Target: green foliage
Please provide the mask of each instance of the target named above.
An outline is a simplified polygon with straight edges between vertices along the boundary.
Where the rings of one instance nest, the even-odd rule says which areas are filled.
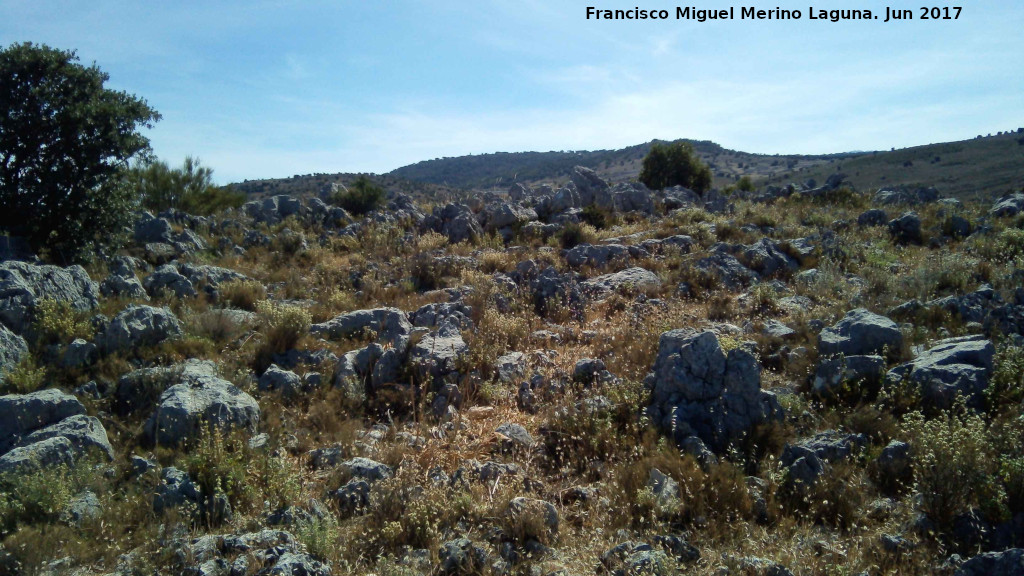
[[[309,312],[301,307],[278,304],[270,301],[265,300],[257,304],[257,311],[260,316],[261,326],[268,344],[276,352],[283,352],[294,346],[300,337],[308,331],[311,324],[311,316]]]
[[[739,179],[735,185],[736,189],[740,191],[749,192],[753,192],[755,189],[754,183],[749,176],[745,175]]]
[[[53,521],[64,511],[73,496],[86,485],[90,475],[88,463],[84,461],[73,467],[69,467],[63,464],[34,470],[29,472],[0,475],[0,536],[8,534],[22,524]]]
[[[385,191],[366,176],[361,174],[351,186],[346,189],[338,191],[332,199],[335,204],[356,215],[363,215],[384,205]]]
[[[596,230],[590,224],[582,223],[568,222],[559,233],[559,241],[562,247],[566,249],[570,249],[578,245],[586,243],[592,243],[596,241]]]
[[[1024,348],[1017,346],[1007,346],[997,351],[994,361],[994,370],[989,386],[985,391],[989,407],[992,412],[998,412],[1004,410],[1016,410],[1024,399]]]
[[[658,190],[677,185],[686,187],[702,194],[710,188],[712,181],[712,175],[709,167],[700,160],[689,143],[678,141],[670,144],[655,143],[644,159],[638,179],[649,188]]]
[[[954,408],[954,413],[928,420],[919,412],[910,413],[905,418],[902,427],[905,437],[910,439],[913,452],[914,489],[918,499],[920,510],[932,520],[941,532],[949,531],[958,515],[980,506],[989,511],[1003,507],[1007,495],[998,480],[998,459],[985,422],[981,416],[960,406]]]
[[[584,207],[582,213],[582,220],[599,230],[607,228],[614,223],[614,212],[608,208],[602,208],[593,203]]]
[[[219,187],[214,185],[212,179],[213,170],[200,164],[199,160],[190,156],[185,158],[182,168],[172,168],[164,161],[155,160],[135,167],[131,170],[131,182],[137,189],[143,204],[147,209],[158,211],[174,208],[192,214],[206,215],[228,208],[237,208],[245,202],[245,194],[237,191],[230,187]]]
[[[69,302],[50,299],[43,299],[37,304],[34,320],[34,331],[40,343],[44,345],[70,342],[76,338],[91,339],[93,335],[93,330],[87,318],[73,308]]]
[[[48,251],[50,257],[66,261],[87,259],[99,249],[115,248],[123,236],[113,233],[129,225],[138,195],[124,177],[130,160],[149,153],[149,140],[139,133],[140,126],[149,128],[161,117],[143,99],[103,87],[109,76],[94,65],[86,67],[78,63],[76,52],[53,49],[45,45],[13,44],[0,52],[0,100],[5,110],[0,116],[0,206],[0,227],[15,236],[26,236],[35,248]]]
[[[31,355],[21,361],[16,367],[5,374],[0,382],[0,394],[16,393],[21,394],[30,393],[40,389],[46,384],[46,367],[39,367]]]

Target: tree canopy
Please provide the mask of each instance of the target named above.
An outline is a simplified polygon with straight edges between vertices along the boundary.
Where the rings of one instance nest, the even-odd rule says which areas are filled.
[[[47,250],[51,258],[67,261],[83,259],[115,242],[119,231],[129,224],[137,204],[137,190],[124,178],[130,160],[150,154],[149,140],[138,131],[143,127],[150,128],[161,116],[140,97],[103,87],[109,76],[95,65],[83,66],[74,52],[21,42],[0,50],[0,227],[12,235],[26,236],[35,248]]]
[[[659,190],[672,186],[683,186],[702,194],[711,188],[712,175],[709,167],[701,161],[690,144],[686,142],[678,141],[666,144],[654,143],[643,161],[639,180],[649,188]]]

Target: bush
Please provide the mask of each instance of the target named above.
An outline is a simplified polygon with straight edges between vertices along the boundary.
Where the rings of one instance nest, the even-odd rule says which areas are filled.
[[[384,205],[385,190],[371,181],[368,177],[361,175],[346,189],[338,191],[332,199],[335,204],[356,215],[363,215]]]
[[[700,160],[690,144],[682,141],[678,141],[668,144],[654,143],[643,161],[641,171],[638,179],[650,189],[658,190],[677,185],[691,189],[701,194],[710,189],[712,182],[712,175],[709,167]]]
[[[26,236],[35,249],[45,250],[50,257],[64,261],[87,260],[99,251],[116,248],[126,235],[115,233],[130,225],[138,199],[136,191],[125,178],[128,161],[149,154],[149,141],[137,131],[143,126],[148,128],[161,117],[143,99],[103,87],[109,76],[96,66],[82,67],[74,51],[65,51],[25,42],[0,50],[0,101],[4,102],[4,113],[0,115],[0,206],[0,228],[16,236]]]
[[[257,304],[266,299],[266,290],[262,283],[255,280],[231,280],[220,285],[218,291],[220,295],[220,302],[234,308],[250,311],[256,310]]]
[[[570,249],[580,244],[591,243],[596,240],[596,231],[591,225],[584,223],[578,223],[570,222],[564,226],[559,235],[559,240],[562,247],[566,249]]]
[[[999,461],[989,438],[987,426],[981,416],[965,409],[961,405],[954,408],[954,412],[928,421],[920,412],[909,413],[905,418],[902,429],[912,446],[914,486],[920,509],[936,526],[941,533],[949,533],[956,517],[980,506],[990,512],[1005,506],[1005,493],[998,481]]]
[[[43,299],[37,304],[34,321],[34,331],[41,345],[58,344],[68,343],[77,338],[91,339],[93,335],[93,330],[88,320],[86,319],[67,302],[50,299]]]
[[[145,207],[151,210],[160,211],[175,208],[191,214],[206,215],[228,208],[236,208],[244,204],[246,196],[230,187],[217,187],[212,182],[212,169],[201,166],[200,160],[186,156],[182,168],[172,168],[164,161],[154,161],[135,167],[131,172],[132,183],[136,187]]]
[[[301,307],[278,304],[270,301],[265,300],[257,304],[257,311],[260,317],[265,339],[268,345],[276,352],[283,352],[293,347],[298,341],[301,336],[308,332],[311,324],[311,314]]]
[[[599,230],[607,228],[614,224],[614,214],[612,210],[607,208],[602,208],[593,203],[584,207],[582,213],[582,217],[583,221]]]
[[[21,524],[53,521],[64,511],[73,496],[87,484],[90,474],[88,461],[84,460],[73,467],[62,464],[25,473],[18,473],[0,476],[0,537],[14,531]]]

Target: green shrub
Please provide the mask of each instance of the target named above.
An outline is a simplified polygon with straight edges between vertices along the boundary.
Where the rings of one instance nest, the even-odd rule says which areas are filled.
[[[90,460],[84,459],[72,467],[63,464],[34,470],[29,472],[0,475],[0,537],[15,530],[18,525],[54,521],[66,508],[73,496],[86,486],[92,475]]]
[[[339,190],[332,199],[333,203],[356,215],[363,215],[384,205],[385,190],[373,182],[364,175],[360,175],[347,189]]]
[[[47,373],[46,368],[37,366],[34,356],[27,356],[15,368],[6,373],[0,382],[0,394],[16,393],[21,394],[30,393],[38,390],[44,386],[47,381],[46,377]]]
[[[279,304],[265,299],[255,306],[260,317],[261,327],[265,340],[265,345],[275,353],[281,353],[293,347],[304,334],[308,332],[311,324],[311,314],[302,307]]]
[[[562,247],[566,249],[570,249],[578,245],[596,241],[596,231],[591,224],[570,222],[565,225],[559,234],[559,240]]]
[[[644,160],[638,179],[652,190],[658,190],[677,185],[691,189],[701,194],[710,189],[712,182],[712,175],[709,167],[701,161],[690,144],[682,141],[665,144],[654,143]]]
[[[607,228],[614,224],[614,213],[611,209],[599,207],[595,204],[589,204],[582,209],[582,217],[583,221],[599,230]]]
[[[87,67],[79,63],[76,53],[28,43],[15,43],[0,51],[0,100],[5,110],[0,116],[0,230],[27,237],[35,249],[45,249],[50,257],[60,260],[89,260],[104,250],[114,248],[127,236],[120,231],[131,225],[138,202],[135,189],[126,182],[124,166],[132,159],[149,154],[149,141],[139,130],[151,127],[161,116],[142,99],[103,86],[110,77],[94,64]]]
[[[77,338],[91,339],[93,335],[93,330],[88,320],[79,312],[74,309],[69,302],[50,299],[41,299],[36,306],[33,326],[35,334],[41,345],[58,344],[68,343]]]
[[[173,208],[192,214],[207,215],[229,208],[236,208],[244,204],[246,197],[244,193],[236,191],[229,186],[219,187],[214,185],[212,179],[212,169],[202,166],[199,160],[192,157],[186,157],[181,168],[171,168],[166,162],[155,160],[133,168],[130,176],[141,197],[144,207],[154,211],[161,211]]]
[[[985,391],[989,410],[994,413],[1007,409],[1016,410],[1024,399],[1024,347],[1014,346],[1007,346],[997,351],[994,361],[994,370],[988,387]]]
[[[1005,504],[1006,495],[998,480],[999,460],[988,434],[988,427],[981,416],[963,408],[962,403],[951,412],[928,421],[919,411],[907,414],[901,427],[904,435],[911,442],[913,462],[914,489],[920,509],[936,526],[942,534],[951,530],[956,517],[976,507],[982,507],[990,512],[1002,508]]]

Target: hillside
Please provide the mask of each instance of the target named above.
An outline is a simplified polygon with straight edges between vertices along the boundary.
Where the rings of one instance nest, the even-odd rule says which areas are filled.
[[[633,179],[639,174],[642,161],[653,143],[658,140],[617,150],[496,153],[444,158],[424,161],[394,170],[390,174],[412,180],[472,189],[504,189],[514,182],[533,184],[544,182],[558,184],[566,183],[573,168],[579,165],[594,169],[601,177],[615,181]],[[760,177],[767,177],[782,170],[807,169],[827,162],[831,159],[847,158],[855,154],[843,154],[827,156],[773,155],[753,154],[726,149],[710,141],[684,140],[693,145],[700,158],[710,165],[714,173],[716,186],[723,187],[748,174]]]
[[[991,199],[1020,188],[1024,180],[1024,128],[1020,131],[956,142],[933,144],[883,152],[875,152],[845,159],[838,159],[768,178],[767,183],[784,184],[794,181],[802,182],[811,178],[822,183],[832,173],[843,172],[858,190],[872,191],[885,186],[905,185],[935,186],[942,194],[962,199],[979,198]]]
[[[207,218],[174,211],[138,217],[130,244],[104,262],[66,268],[29,261],[0,261],[0,564],[0,574],[44,575],[583,576],[898,574],[1016,574],[1024,551],[1024,296],[1019,289],[1024,250],[1024,193],[992,202],[949,203],[906,196],[912,207],[841,189],[793,195],[765,205],[746,198],[620,187],[581,169],[571,175],[578,193],[449,205],[428,212],[401,197],[359,219],[310,199],[280,197]],[[600,228],[576,221],[591,202],[600,208]]]

